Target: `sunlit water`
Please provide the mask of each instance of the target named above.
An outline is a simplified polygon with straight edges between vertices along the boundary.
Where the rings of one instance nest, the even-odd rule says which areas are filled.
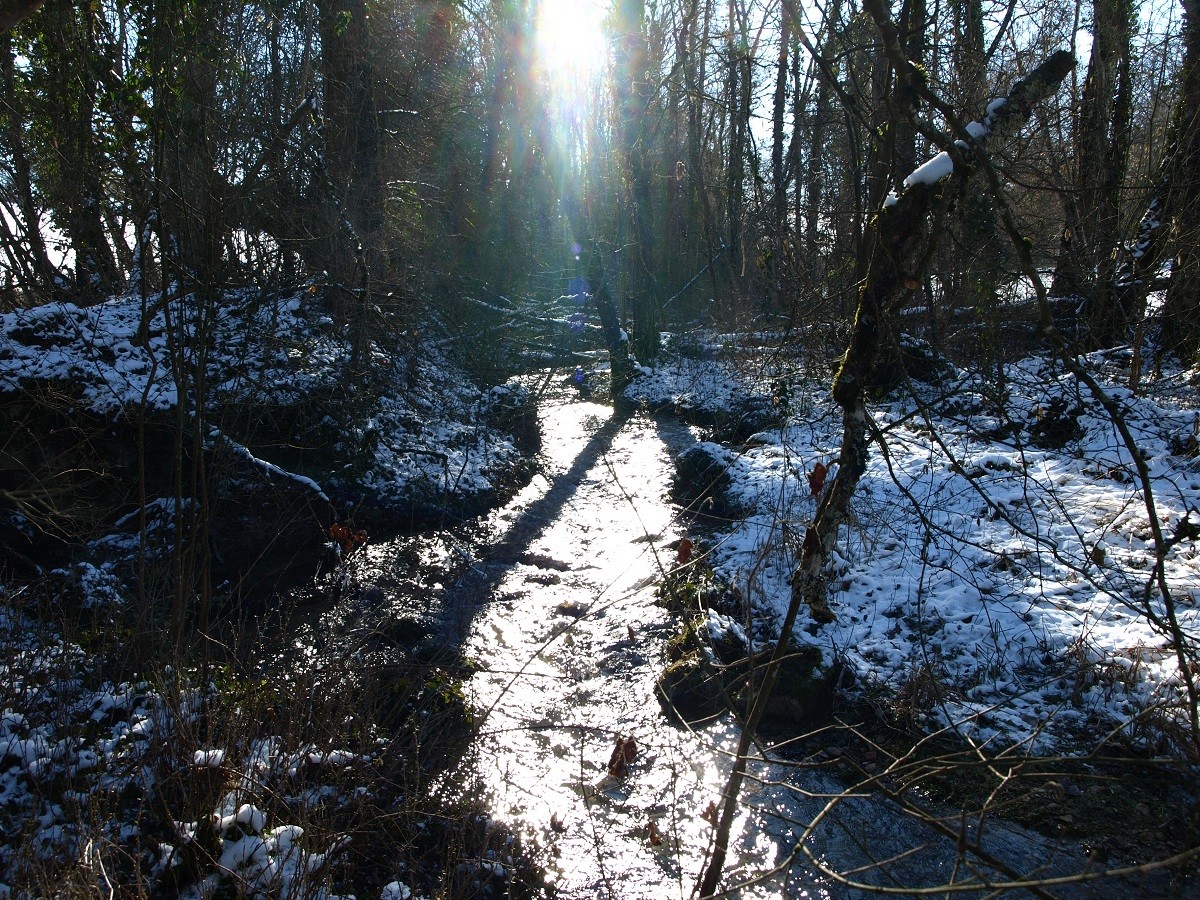
[[[543,408],[544,472],[496,518],[503,549],[477,577],[491,582],[489,602],[477,610],[469,629],[466,652],[484,667],[470,683],[471,698],[487,715],[478,753],[497,816],[521,824],[546,850],[550,876],[563,897],[686,897],[691,893],[713,827],[700,814],[719,796],[726,765],[714,746],[729,746],[735,738],[728,725],[716,725],[697,735],[668,724],[655,694],[655,680],[664,663],[664,644],[678,627],[678,619],[656,604],[656,584],[676,560],[672,545],[681,535],[675,510],[664,495],[671,481],[673,456],[695,439],[679,422],[617,417],[610,408],[582,401]],[[616,738],[633,737],[638,754],[621,778],[608,774]]]
[[[293,643],[303,656],[351,652],[395,628],[401,643],[427,632],[431,641],[457,646],[480,668],[466,686],[482,725],[473,751],[446,780],[448,785],[481,780],[494,815],[516,829],[543,864],[559,898],[691,898],[709,854],[714,827],[703,813],[721,797],[739,731],[728,716],[695,731],[670,723],[656,696],[655,683],[665,663],[665,645],[683,623],[656,603],[656,587],[677,558],[673,546],[686,528],[668,496],[674,457],[697,438],[676,420],[616,415],[611,408],[560,392],[540,406],[543,441],[540,474],[507,505],[461,531],[400,538],[370,547],[356,560],[355,575],[370,588],[350,590]],[[821,771],[759,764],[742,789],[723,884],[736,897],[856,897],[864,894],[820,876],[798,849],[798,838],[842,785]],[[806,845],[814,856],[843,871],[864,869],[864,879],[892,886],[942,883],[964,875],[951,841],[931,841],[931,832],[882,801],[856,799],[843,801]],[[1067,872],[1087,867],[1078,847],[1058,847],[1016,827],[992,825],[990,848],[1020,871]],[[608,770],[617,738],[634,738],[638,755],[616,778]],[[1086,891],[1056,889],[1056,896],[1092,896]],[[897,856],[882,875],[873,864]]]
[[[673,549],[685,526],[668,496],[675,456],[697,439],[678,421],[616,415],[606,406],[562,397],[542,406],[543,473],[487,523],[498,544],[457,585],[474,603],[459,603],[465,650],[481,667],[467,687],[484,718],[472,764],[483,779],[494,813],[542,849],[548,877],[562,898],[691,898],[711,850],[714,827],[703,813],[721,798],[739,731],[728,716],[697,731],[671,724],[656,697],[656,680],[665,664],[665,643],[680,629],[679,617],[656,604],[656,587],[677,558]],[[857,897],[863,893],[822,877],[798,850],[798,837],[843,786],[827,774],[778,765],[757,765],[741,793],[722,885],[735,897]],[[867,799],[842,801],[807,845],[814,856],[844,871],[863,868],[865,880],[892,886],[937,884],[965,876],[952,846],[886,803]],[[1059,874],[1086,866],[1076,848],[1056,848],[1019,828],[992,826],[991,848],[1017,870]],[[618,737],[637,741],[637,759],[615,778],[608,769]],[[877,871],[873,864],[894,857],[899,859]]]

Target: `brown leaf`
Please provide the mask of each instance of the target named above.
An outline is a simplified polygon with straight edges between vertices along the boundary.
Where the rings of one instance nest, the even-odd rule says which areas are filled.
[[[618,736],[609,761],[608,774],[614,778],[621,778],[628,774],[628,765],[636,760],[638,746],[633,737]]]
[[[661,846],[663,843],[663,838],[656,824],[653,819],[649,819],[646,826],[648,841],[653,846]]]
[[[621,748],[623,758],[627,763],[631,763],[636,760],[638,748],[635,739],[631,736],[625,740]]]
[[[677,554],[677,563],[681,565],[685,564],[690,561],[693,549],[693,543],[689,538],[685,537],[681,541],[678,547]]]

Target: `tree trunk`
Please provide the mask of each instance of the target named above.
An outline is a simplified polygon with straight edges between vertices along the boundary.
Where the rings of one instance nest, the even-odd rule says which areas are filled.
[[[815,519],[804,537],[800,562],[792,576],[792,604],[807,604],[814,622],[825,623],[835,620],[826,598],[825,564],[836,543],[839,528],[845,520],[855,488],[866,469],[868,440],[867,387],[873,380],[880,355],[892,345],[891,318],[913,295],[914,286],[919,283],[934,242],[933,218],[960,197],[979,163],[973,154],[982,153],[981,142],[964,150],[954,145],[947,148],[954,171],[934,184],[915,183],[903,190],[894,206],[884,206],[872,220],[874,238],[861,287],[850,341],[833,383],[833,396],[843,413],[843,438],[836,475],[820,501]],[[1005,103],[983,120],[993,140],[1005,136],[1025,124],[1034,106],[1055,91],[1074,63],[1071,53],[1059,51],[1013,88]],[[867,7],[883,31],[890,55],[901,73],[906,64],[894,27],[888,22],[882,0],[867,0]]]
[[[743,271],[743,220],[745,165],[745,146],[749,113],[749,55],[738,29],[738,13],[735,0],[729,0],[727,6],[728,26],[726,50],[727,62],[726,90],[728,155],[726,178],[726,211],[727,257],[729,264],[731,283],[737,296],[741,294],[740,284]]]
[[[1123,340],[1131,316],[1115,302],[1120,295],[1110,289],[1115,275],[1114,252],[1120,237],[1120,194],[1127,172],[1132,120],[1132,100],[1130,80],[1130,40],[1134,12],[1130,0],[1093,0],[1093,43],[1076,132],[1076,167],[1073,189],[1064,199],[1065,219],[1051,292],[1058,297],[1078,297],[1087,301],[1087,321],[1092,345],[1105,346]]]
[[[942,301],[946,312],[952,315],[957,311],[985,316],[990,326],[981,338],[980,352],[985,359],[997,358],[995,292],[1002,265],[1003,242],[998,239],[994,206],[990,193],[974,184],[964,195],[953,216],[953,228],[958,239],[948,243],[942,255]],[[959,37],[952,54],[953,71],[958,89],[956,99],[966,109],[983,109],[988,101],[981,0],[957,0],[954,7],[954,24]],[[943,327],[935,304],[930,302],[929,338],[935,345]]]
[[[620,35],[617,71],[620,146],[628,188],[624,193],[625,219],[632,227],[632,256],[627,267],[629,278],[628,303],[634,325],[634,350],[639,359],[649,362],[657,358],[660,340],[661,314],[658,281],[654,271],[655,237],[652,222],[652,200],[647,158],[648,120],[654,96],[648,71],[647,46],[643,32],[645,13],[643,0],[620,0],[617,11],[618,31]]]
[[[1140,273],[1141,281],[1146,285],[1154,276],[1163,253],[1152,251],[1152,245],[1164,244],[1169,236],[1177,254],[1173,267],[1163,314],[1162,343],[1164,349],[1174,353],[1186,364],[1193,364],[1200,353],[1200,194],[1200,3],[1196,0],[1184,0],[1185,15],[1184,36],[1184,54],[1179,103],[1173,126],[1174,138],[1165,166],[1167,174],[1165,188],[1143,221],[1143,235],[1138,245],[1147,257]]]
[[[791,21],[781,4],[779,44],[772,115],[772,191],[771,256],[768,274],[771,294],[778,304],[780,297],[786,251],[790,229],[788,219],[788,188],[790,177],[785,164],[785,147],[784,124],[788,96],[789,54],[791,38],[790,29]]]
[[[216,114],[218,73],[222,51],[219,24],[222,11],[219,4],[193,6],[168,1],[157,5],[154,21],[153,53],[156,78],[154,102],[154,137],[157,173],[159,242],[165,268],[179,285],[195,292],[205,303],[212,300],[223,281],[222,264],[226,226],[224,185],[217,172],[220,122]]]
[[[688,45],[688,61],[685,67],[685,87],[688,99],[688,133],[686,158],[687,162],[688,194],[692,210],[700,216],[703,234],[703,255],[710,263],[707,267],[712,288],[714,301],[719,301],[720,289],[715,268],[711,262],[717,251],[713,208],[707,185],[705,162],[704,86],[707,79],[707,55],[705,51],[710,30],[713,0],[704,0],[704,15],[698,34],[696,27],[699,0],[693,0],[689,18],[691,29]]]
[[[0,30],[0,109],[12,165],[12,189],[15,194],[15,204],[20,215],[19,227],[24,246],[16,258],[22,269],[23,292],[36,296],[48,294],[55,284],[55,271],[49,259],[41,228],[40,214],[34,198],[30,165],[26,152],[23,126],[27,113],[17,94],[14,56],[9,33]]]
[[[47,23],[45,30],[48,101],[59,123],[55,157],[50,165],[55,177],[48,178],[50,202],[57,214],[56,219],[70,242],[75,264],[75,293],[82,302],[94,302],[110,296],[119,286],[117,266],[101,212],[108,199],[100,180],[105,167],[94,130],[97,84],[91,69],[100,61],[94,38],[94,9],[87,4],[77,10],[72,0],[52,0],[43,14]]]
[[[368,9],[366,0],[318,0],[325,99],[324,103],[326,163],[330,191],[331,219],[327,230],[331,237],[329,273],[342,299],[340,313],[353,332],[352,369],[356,369],[364,351],[366,312],[370,307],[371,282],[381,275],[381,242],[384,220],[384,187],[381,166],[381,134],[375,100],[375,73],[368,41]]]

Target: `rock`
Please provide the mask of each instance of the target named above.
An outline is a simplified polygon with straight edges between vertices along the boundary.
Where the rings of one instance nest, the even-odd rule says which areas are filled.
[[[676,457],[673,491],[677,500],[693,511],[717,517],[731,517],[737,514],[738,508],[729,495],[731,480],[728,469],[734,458],[733,453],[718,444],[710,442],[700,442]]]
[[[414,647],[423,640],[435,634],[437,629],[436,623],[427,619],[413,615],[401,615],[387,621],[380,627],[381,636],[397,647],[408,649]]]
[[[874,368],[868,388],[872,392],[882,396],[888,395],[903,383],[905,378],[928,385],[941,385],[955,374],[956,369],[946,358],[942,356],[927,342],[902,332],[897,339],[898,347],[884,347]]]
[[[267,596],[278,589],[313,577],[318,567],[334,516],[332,506],[313,482],[264,464],[226,445],[213,450],[208,464],[224,476],[217,482],[217,497],[208,531],[214,567],[213,583],[229,582],[234,596]]]
[[[1055,397],[1043,408],[1038,409],[1028,427],[1031,443],[1041,449],[1060,449],[1070,442],[1084,435],[1084,430],[1077,420],[1083,411],[1081,407],[1069,408],[1067,399],[1060,397]]]
[[[699,651],[692,651],[669,665],[657,679],[657,695],[669,715],[689,724],[719,715],[725,708],[722,698],[720,682],[715,672],[705,662]]]
[[[707,636],[716,658],[726,664],[745,658],[749,650],[749,643],[742,625],[731,618],[713,609],[708,609],[707,614]]]
[[[517,382],[495,386],[486,395],[486,421],[497,430],[511,434],[515,444],[524,454],[533,455],[541,449],[541,433],[536,404],[532,393]]]
[[[782,422],[784,410],[767,398],[755,397],[743,400],[734,409],[714,415],[711,441],[731,445],[742,444],[748,441],[754,435],[779,426]]]
[[[765,709],[761,723],[763,729],[779,733],[800,733],[828,716],[832,708],[837,671],[834,667],[822,668],[822,653],[818,648],[809,646],[796,649],[782,659],[773,691]],[[746,708],[750,699],[744,685],[736,696],[738,704]],[[759,657],[758,666],[765,665],[765,658]]]

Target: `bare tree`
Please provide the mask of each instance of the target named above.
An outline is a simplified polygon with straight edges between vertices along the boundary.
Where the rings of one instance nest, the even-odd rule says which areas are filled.
[[[1121,198],[1127,171],[1131,136],[1132,100],[1130,57],[1134,9],[1130,0],[1094,0],[1091,55],[1075,135],[1075,179],[1064,197],[1065,221],[1052,289],[1054,296],[1086,299],[1091,342],[1102,347],[1122,339],[1132,317],[1118,302],[1119,295],[1111,290],[1116,269],[1116,249],[1121,231]]]

